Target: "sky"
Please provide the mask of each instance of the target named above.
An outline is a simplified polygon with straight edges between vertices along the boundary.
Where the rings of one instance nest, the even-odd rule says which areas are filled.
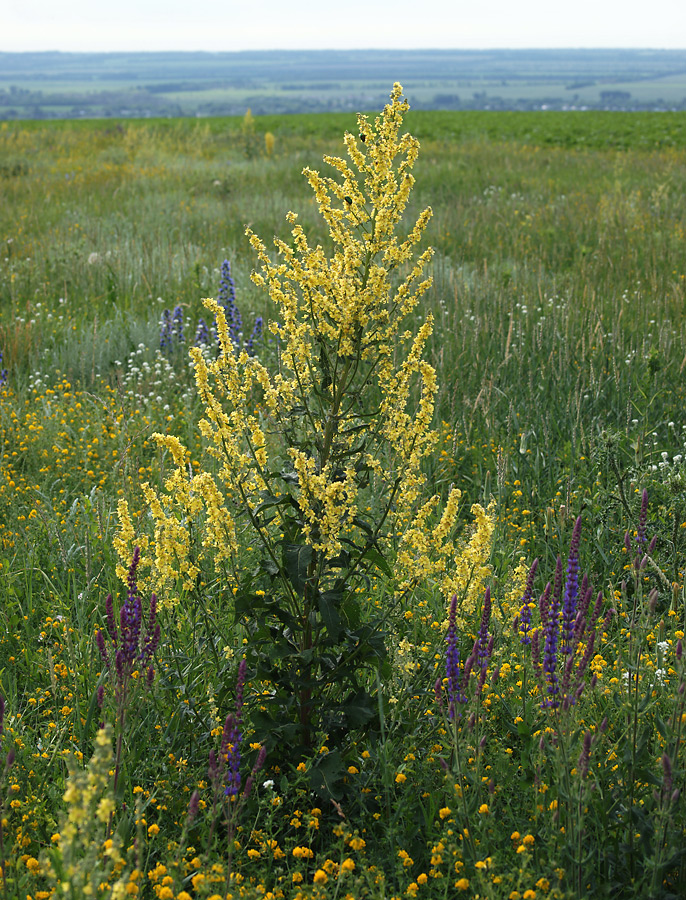
[[[59,50],[64,51],[232,51],[254,49],[285,49],[558,48],[637,47],[671,49],[686,48],[686,5],[683,0],[568,0],[435,0],[337,0],[167,0],[0,0],[0,52]]]

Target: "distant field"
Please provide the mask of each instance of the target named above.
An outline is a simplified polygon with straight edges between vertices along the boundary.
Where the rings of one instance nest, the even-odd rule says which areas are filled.
[[[460,142],[479,140],[515,142],[522,144],[597,149],[626,149],[645,150],[670,147],[686,148],[686,112],[642,112],[634,113],[587,111],[566,112],[552,111],[524,112],[496,111],[410,111],[406,120],[409,129],[422,140]],[[335,139],[346,130],[354,131],[356,127],[355,115],[347,113],[321,113],[316,115],[304,114],[256,116],[253,120],[255,134],[261,139],[267,131],[283,139],[315,139],[326,141]],[[127,123],[126,128],[161,135],[180,133],[186,139],[201,127],[202,132],[215,136],[240,136],[244,121],[243,116],[207,118],[199,126],[197,120],[171,119],[148,120],[144,123]],[[68,125],[75,133],[88,132],[107,134],[123,126],[115,122],[105,123],[97,120],[86,120]],[[28,134],[37,131],[58,135],[64,126],[60,123],[30,122],[21,123],[21,132]],[[20,157],[19,151],[9,151],[4,163],[5,168]],[[2,127],[11,130],[15,127],[6,122]]]
[[[242,115],[249,106],[254,114],[350,111],[381,106],[393,81],[402,82],[415,109],[614,109],[686,109],[686,51],[627,50],[591,50],[387,51],[285,51],[229,53],[142,53],[128,54],[0,53],[0,119]]]

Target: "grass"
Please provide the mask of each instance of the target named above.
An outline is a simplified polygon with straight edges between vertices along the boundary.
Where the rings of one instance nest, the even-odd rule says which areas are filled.
[[[467,524],[472,501],[496,504],[484,586],[491,586],[493,654],[484,683],[468,678],[463,715],[451,720],[433,692],[444,675],[448,601],[430,585],[387,623],[388,664],[365,686],[377,705],[372,719],[333,745],[323,733],[312,750],[281,758],[275,746],[238,815],[207,768],[235,699],[242,634],[234,619],[230,585],[207,581],[201,598],[159,614],[162,633],[151,691],[141,671],[124,722],[94,635],[107,627],[105,598],[126,599],[113,547],[119,500],[127,500],[140,536],[150,531],[140,482],[162,486],[170,466],[149,435],[166,430],[185,441],[196,472],[204,450],[195,427],[202,411],[182,344],[159,352],[161,311],[181,307],[188,344],[204,311],[199,298],[218,295],[221,262],[229,257],[246,332],[257,315],[269,316],[268,300],[248,279],[256,263],[242,233],[246,223],[265,238],[284,233],[283,216],[295,208],[312,244],[329,242],[300,171],[334,151],[350,116],[259,120],[256,134],[239,121],[40,124],[0,126],[0,348],[8,373],[0,404],[0,550],[3,632],[0,642],[0,691],[5,700],[1,758],[16,753],[2,780],[3,890],[8,897],[86,896],[90,882],[96,895],[179,898],[221,895],[290,897],[678,897],[684,894],[683,727],[686,513],[684,387],[684,256],[686,165],[683,116],[414,115],[406,123],[423,140],[411,213],[431,204],[434,285],[417,315],[432,311],[436,324],[429,355],[438,372],[437,449],[425,467],[430,487],[443,495],[453,483],[464,492],[458,520]],[[530,650],[514,628],[530,563],[540,560],[533,600],[553,578],[558,554],[566,567],[574,522],[581,514],[580,568],[603,596],[593,651],[582,668],[587,632],[573,667],[584,692],[568,710],[541,707],[542,685]],[[248,672],[244,707],[243,783],[269,735],[260,732],[260,708],[269,697]],[[457,644],[462,664],[469,657],[484,607],[481,600],[458,616]],[[643,489],[649,498],[645,535],[658,541],[643,567],[634,565]],[[371,608],[389,601],[380,571],[363,599]],[[101,719],[113,724],[108,747],[95,741]],[[263,341],[257,355],[274,366],[277,348]],[[112,776],[119,733],[123,750],[116,792]],[[274,154],[266,156],[262,128],[275,134]]]

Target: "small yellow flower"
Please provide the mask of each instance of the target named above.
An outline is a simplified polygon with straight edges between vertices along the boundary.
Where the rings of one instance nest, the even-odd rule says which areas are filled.
[[[159,834],[160,829],[158,825],[157,824],[153,824],[148,827],[148,835],[153,836],[157,836],[155,835]]]
[[[455,885],[458,889],[465,891],[469,888],[469,880],[463,877],[456,882]]]
[[[488,805],[484,803],[480,805],[479,809],[479,813],[483,815],[485,815],[489,813],[489,809]]]
[[[306,770],[306,766],[304,762],[302,762],[298,764],[297,769],[298,772],[305,772]]]
[[[523,896],[523,900],[535,900],[536,896],[536,891],[531,889],[530,889],[526,891],[525,892]]]
[[[397,773],[395,777],[395,782],[398,784],[404,784],[407,780],[407,776],[403,773]]]
[[[314,874],[313,879],[313,883],[318,884],[324,884],[328,881],[328,877],[325,871],[320,868]]]
[[[439,810],[439,815],[441,819],[445,819],[447,817],[451,814],[451,809],[448,807],[444,807]]]

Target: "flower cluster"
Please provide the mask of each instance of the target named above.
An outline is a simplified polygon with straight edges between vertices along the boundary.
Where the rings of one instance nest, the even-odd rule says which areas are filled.
[[[142,601],[138,587],[136,573],[140,560],[140,550],[136,545],[128,574],[128,590],[126,600],[120,611],[118,629],[116,621],[111,593],[106,600],[106,628],[113,648],[108,652],[103,631],[99,629],[96,634],[96,642],[101,656],[107,668],[114,671],[117,696],[125,695],[128,684],[135,670],[147,668],[146,678],[148,685],[152,684],[154,676],[154,668],[151,662],[160,640],[161,630],[157,618],[157,600],[155,594],[151,595],[148,619],[143,631],[143,616]]]

